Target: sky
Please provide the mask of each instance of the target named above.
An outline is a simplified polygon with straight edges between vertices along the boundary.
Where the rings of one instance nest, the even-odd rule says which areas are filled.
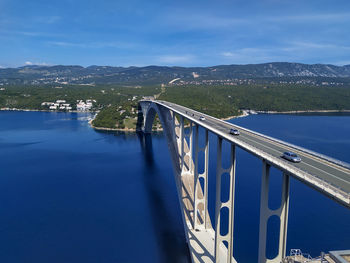
[[[272,62],[297,62],[310,64],[319,63],[342,65],[350,64],[350,0],[175,0],[54,0],[0,0],[0,67],[16,67],[26,65],[83,65],[137,66],[156,65],[179,66],[210,66],[226,64],[250,64]]]

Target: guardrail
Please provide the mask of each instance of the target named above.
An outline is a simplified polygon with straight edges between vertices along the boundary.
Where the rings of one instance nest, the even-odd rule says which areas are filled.
[[[346,162],[342,161],[336,159],[323,154],[321,154],[311,150],[295,145],[275,138],[269,136],[243,127],[238,125],[234,124],[228,122],[211,116],[191,109],[190,110],[195,112],[201,115],[216,119],[216,120],[226,124],[230,124],[243,130],[270,140],[295,149],[322,159],[327,161],[338,165],[348,169],[350,170],[350,164]],[[155,101],[158,102],[164,103],[163,101]],[[187,107],[181,106],[185,108]]]
[[[238,127],[243,130],[270,140],[295,149],[314,156],[322,159],[332,163],[336,164],[345,168],[350,169],[350,164],[346,162],[342,161],[336,159],[323,154],[319,153],[313,151],[294,144],[289,143],[260,133],[253,131],[235,124],[232,124],[237,127]],[[218,119],[219,121],[231,124],[229,122]]]
[[[197,119],[187,116],[183,116],[189,119],[210,130],[220,136],[234,143],[254,153],[264,159],[268,160],[272,164],[292,174],[306,182],[325,192],[339,200],[348,206],[350,206],[350,193],[348,193],[344,190],[323,179],[316,175],[310,173],[300,168],[295,167],[287,164],[283,161],[268,153],[256,147],[241,141],[237,142],[226,134],[220,131],[216,131],[209,126],[204,123],[200,123]],[[245,128],[213,117],[209,115],[201,113],[197,111],[188,109],[202,116],[215,119],[226,124],[230,124],[251,133],[268,139],[279,143],[283,145],[288,146],[320,158],[339,165],[345,168],[350,169],[350,164],[332,158],[312,151],[274,138]],[[167,105],[162,101],[151,101],[166,107],[171,108],[171,106]],[[170,109],[181,115],[184,114],[174,109]]]
[[[249,145],[243,142],[243,144],[246,144],[246,148],[254,149],[255,152],[262,152],[258,155],[267,160],[272,160],[274,162],[268,161],[288,172],[318,188],[326,192],[330,195],[335,197],[340,200],[348,206],[350,206],[350,193],[348,193],[341,188],[325,180],[314,174],[310,174],[310,173],[300,168],[295,167],[287,164],[283,161],[281,159],[277,158],[269,153],[268,153],[263,150],[251,145]]]

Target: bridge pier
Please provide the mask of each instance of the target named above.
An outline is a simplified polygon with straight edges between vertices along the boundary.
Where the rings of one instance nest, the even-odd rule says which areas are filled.
[[[199,126],[195,125],[195,147],[194,170],[194,224],[193,228],[196,230],[203,229],[207,229],[210,225],[209,221],[208,208],[208,176],[209,154],[209,143],[208,130],[205,130],[205,146],[199,149]],[[198,157],[199,153],[204,151],[204,169],[203,173],[199,174],[199,170]],[[204,179],[203,180],[203,190],[202,188],[203,197],[201,198],[199,197],[200,187],[202,187],[200,182],[200,178]],[[203,205],[203,209],[199,209],[199,205]],[[204,214],[200,214],[201,210]]]
[[[280,263],[286,255],[287,229],[288,221],[289,199],[289,175],[283,173],[282,189],[281,200],[281,204],[279,208],[275,210],[271,210],[268,205],[269,190],[270,170],[270,165],[263,159],[262,179],[261,186],[260,211],[259,240],[259,246],[258,263]],[[272,216],[276,216],[280,219],[278,253],[276,257],[272,259],[268,259],[266,256],[266,250],[267,228],[268,221]]]
[[[220,137],[218,137],[217,154],[217,160],[216,183],[216,196],[215,219],[215,263],[220,261],[222,251],[221,251],[220,247],[225,246],[224,243],[225,241],[227,245],[226,256],[226,262],[229,263],[233,262],[233,238],[234,216],[234,209],[235,179],[236,155],[235,145],[231,143],[230,163],[230,167],[227,169],[222,168],[222,143],[223,139]],[[221,199],[221,183],[223,174],[228,174],[230,179],[229,188],[229,195],[228,200],[223,202]],[[227,233],[221,234],[221,213],[226,207],[228,214],[228,228]]]
[[[184,150],[184,142],[185,138],[184,133],[184,117],[182,116],[180,116],[180,122],[179,126],[180,130],[180,139],[181,147],[180,145],[181,162],[181,170],[183,173],[184,167],[184,159],[185,155]],[[173,115],[174,121],[176,121],[175,117],[175,113],[173,111]]]
[[[184,125],[184,119],[181,115],[180,120],[180,145],[181,169],[182,173],[189,173],[193,174],[193,144],[193,125],[191,121],[190,123],[189,132],[187,133],[185,132]],[[188,138],[189,142],[190,143],[187,143],[186,138]]]

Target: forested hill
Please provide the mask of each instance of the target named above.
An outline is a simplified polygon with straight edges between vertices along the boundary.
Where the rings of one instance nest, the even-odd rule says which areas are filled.
[[[193,81],[243,79],[274,78],[282,79],[293,78],[350,78],[350,65],[340,66],[321,64],[307,64],[279,62],[274,63],[239,65],[224,65],[208,67],[169,67],[163,66],[129,67],[91,66],[87,67],[77,66],[27,66],[16,68],[0,68],[0,85],[17,84],[49,84],[53,83],[70,84],[155,84],[183,81]]]

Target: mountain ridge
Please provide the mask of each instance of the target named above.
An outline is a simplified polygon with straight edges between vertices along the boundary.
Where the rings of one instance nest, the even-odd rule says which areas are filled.
[[[269,62],[271,63],[251,64],[243,64],[220,65],[205,67],[194,67],[162,66],[152,65],[141,67],[132,66],[126,67],[102,66],[93,65],[86,67],[78,65],[55,65],[51,66],[33,65],[28,65],[16,68],[0,68],[0,83],[5,84],[37,84],[60,83],[80,84],[95,83],[111,84],[132,83],[144,83],[152,84],[167,83],[177,78],[185,81],[196,80],[223,80],[227,79],[268,78],[310,77],[343,78],[350,78],[350,65],[338,66],[330,64],[307,64],[291,62]]]

